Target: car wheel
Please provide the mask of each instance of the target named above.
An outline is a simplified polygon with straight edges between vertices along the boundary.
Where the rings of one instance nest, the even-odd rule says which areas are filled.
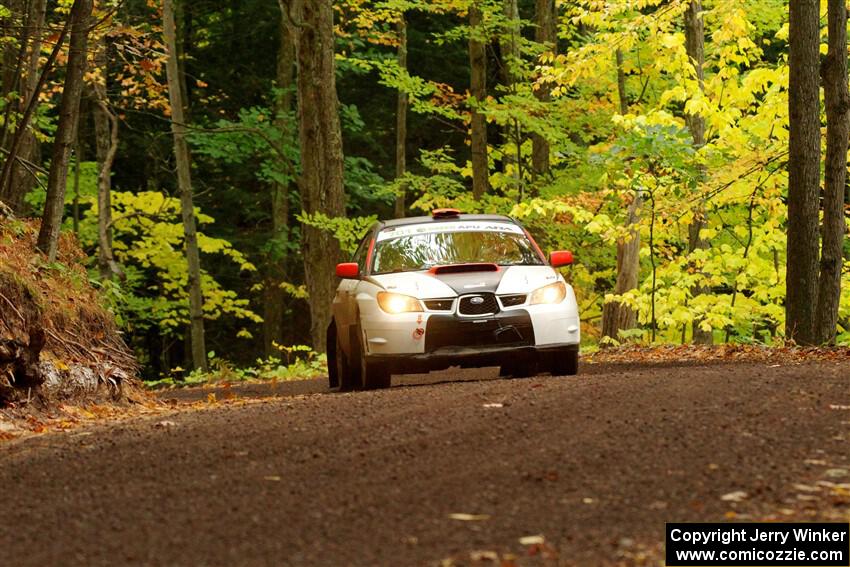
[[[327,360],[329,387],[332,389],[339,387],[338,351],[336,323],[332,321],[327,330],[326,335]]]
[[[364,354],[365,350],[362,343],[362,333],[358,328],[356,345],[359,347],[355,356],[357,360],[352,360],[352,365],[357,364],[358,371],[356,389],[371,390],[389,388],[391,385],[391,375],[387,366],[378,362],[370,362]]]
[[[538,365],[536,361],[532,360],[522,360],[524,361],[515,362],[501,366],[499,375],[502,377],[521,378],[527,378],[535,376],[538,374]]]
[[[578,374],[579,352],[576,350],[566,350],[552,354],[550,369],[552,376],[570,376]]]
[[[342,347],[338,333],[335,333],[335,351],[334,355],[336,371],[338,385],[340,391],[350,391],[355,389],[356,385],[356,381],[351,364]]]
[[[391,376],[385,364],[372,362],[368,362],[365,357],[361,356],[361,372],[362,386],[364,390],[384,389],[391,387]]]

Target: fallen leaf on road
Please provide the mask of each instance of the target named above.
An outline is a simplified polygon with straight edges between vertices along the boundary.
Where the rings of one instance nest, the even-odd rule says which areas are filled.
[[[834,469],[829,469],[824,472],[824,475],[830,478],[839,478],[843,477],[850,476],[850,471],[844,469],[836,468],[832,468]]]
[[[155,424],[155,427],[159,428],[163,428],[176,426],[176,422],[169,420],[164,420]]]
[[[733,491],[735,492],[728,493],[721,496],[721,500],[729,502],[740,502],[746,499],[748,495],[743,491]]]
[[[272,475],[270,476],[266,476],[265,475],[264,480],[271,481],[281,481],[281,477],[279,476]]]
[[[524,546],[537,545],[543,544],[545,540],[542,535],[532,535],[530,536],[526,536],[519,538],[519,543]]]
[[[491,562],[498,562],[500,558],[498,553],[494,551],[489,551],[481,550],[479,551],[474,551],[470,552],[470,560],[480,562],[486,561]]]
[[[482,521],[489,520],[492,516],[485,514],[479,514],[457,513],[453,513],[449,515],[450,519],[461,521]]]
[[[502,408],[504,404],[500,403],[486,403],[481,407],[488,408]]]
[[[595,500],[592,498],[586,497],[581,501],[585,504],[591,504],[595,503]]]
[[[835,410],[850,410],[850,405],[830,404],[828,409]]]

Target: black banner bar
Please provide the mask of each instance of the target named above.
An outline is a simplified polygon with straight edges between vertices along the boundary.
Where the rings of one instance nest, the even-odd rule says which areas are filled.
[[[756,566],[761,567],[785,566],[814,567],[850,567],[850,523],[666,523],[666,564],[670,567],[732,566],[743,567]]]

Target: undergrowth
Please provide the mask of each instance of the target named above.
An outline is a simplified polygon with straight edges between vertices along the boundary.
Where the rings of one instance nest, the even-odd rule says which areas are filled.
[[[247,367],[235,367],[227,360],[216,357],[214,353],[210,353],[210,371],[206,372],[197,370],[186,374],[182,368],[174,368],[169,375],[158,380],[145,382],[149,388],[185,387],[237,382],[269,382],[308,379],[327,375],[327,355],[317,353],[305,345],[284,346],[275,344],[275,348],[280,352],[280,356],[273,356],[262,359],[257,359],[254,365]]]

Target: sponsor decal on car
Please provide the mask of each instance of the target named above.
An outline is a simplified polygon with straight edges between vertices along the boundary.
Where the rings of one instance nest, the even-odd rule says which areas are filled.
[[[504,223],[476,221],[469,221],[465,222],[437,223],[418,224],[384,228],[377,236],[377,242],[411,235],[461,232],[498,232],[524,235],[523,230],[517,225],[510,223]]]

